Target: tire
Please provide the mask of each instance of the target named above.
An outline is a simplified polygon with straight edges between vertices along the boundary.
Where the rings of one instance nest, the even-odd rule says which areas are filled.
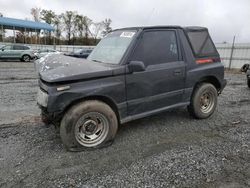
[[[250,89],[250,79],[248,77],[247,82],[247,84]]]
[[[207,83],[200,83],[195,89],[193,93],[191,99],[189,107],[188,105],[188,110],[191,116],[192,116],[198,119],[204,119],[210,117],[214,112],[216,108],[217,104],[217,99],[218,93],[216,89],[213,84]]]
[[[241,72],[247,72],[248,68],[249,70],[250,65],[248,64],[244,64],[241,68]]]
[[[29,55],[23,55],[22,57],[22,61],[25,62],[30,62],[31,58]]]
[[[60,127],[60,135],[63,143],[67,150],[72,151],[81,151],[87,148],[100,148],[111,144],[116,134],[118,127],[118,121],[115,112],[106,104],[102,102],[95,100],[90,100],[88,101],[82,102],[74,106],[68,110],[62,119]]]

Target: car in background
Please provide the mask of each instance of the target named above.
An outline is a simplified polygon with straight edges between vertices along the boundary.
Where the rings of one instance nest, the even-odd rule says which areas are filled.
[[[245,73],[246,74],[247,82],[248,87],[250,88],[250,64],[244,64],[241,69],[241,71]]]
[[[82,58],[87,58],[93,50],[91,49],[80,49],[73,52],[67,53],[64,54],[64,55],[73,57]]]
[[[29,46],[17,44],[9,44],[11,45],[6,45],[0,48],[0,59],[16,59],[24,62],[28,62],[33,59],[35,58],[34,50],[32,50]]]
[[[42,57],[46,56],[48,54],[60,54],[61,52],[51,49],[39,49],[39,51],[38,49],[36,53],[35,51],[35,59],[40,59]]]

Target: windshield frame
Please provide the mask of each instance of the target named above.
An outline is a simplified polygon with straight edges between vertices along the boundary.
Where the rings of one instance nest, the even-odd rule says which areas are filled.
[[[128,55],[129,51],[130,53],[131,48],[134,44],[140,32],[138,29],[125,28],[123,29],[118,29],[111,31],[114,32],[118,31],[131,32],[135,32],[135,33],[126,49],[120,59],[118,63],[112,63],[104,61],[94,61],[94,59],[92,60],[87,58],[88,60],[96,62],[103,63],[111,65],[123,65],[124,63],[124,61]],[[94,48],[91,53],[95,50]]]

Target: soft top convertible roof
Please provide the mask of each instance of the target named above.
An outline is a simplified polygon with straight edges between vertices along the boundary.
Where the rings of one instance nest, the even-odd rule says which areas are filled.
[[[195,32],[198,31],[196,32],[203,31],[207,31],[209,30],[205,27],[194,26],[191,26],[187,27],[183,27],[184,30],[188,32]]]
[[[162,26],[164,25],[161,25],[157,26],[144,26],[132,27],[120,28],[115,30],[132,30],[147,29],[181,29],[187,31],[205,31],[209,30],[205,27],[193,26],[183,27],[174,25],[170,25]]]
[[[206,27],[194,26],[183,27],[179,26],[143,26],[141,27],[131,27],[123,28],[115,30],[113,31],[122,30],[138,30],[157,29],[179,29],[183,30],[189,42],[194,55],[197,58],[199,58],[211,56],[219,56],[219,55]]]

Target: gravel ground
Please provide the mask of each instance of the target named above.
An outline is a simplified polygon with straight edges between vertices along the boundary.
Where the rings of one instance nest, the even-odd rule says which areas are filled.
[[[66,151],[63,147],[59,136],[52,126],[47,127],[39,121],[39,111],[36,105],[36,99],[37,82],[32,63],[0,62],[0,162],[0,187],[223,187],[250,187],[250,118],[249,114],[250,106],[250,91],[246,86],[245,75],[226,73],[228,84],[223,93],[219,98],[219,103],[215,114],[207,120],[196,120],[191,118],[185,109],[172,110],[164,113],[125,124],[119,130],[115,142],[111,146],[101,149],[75,153]]]

